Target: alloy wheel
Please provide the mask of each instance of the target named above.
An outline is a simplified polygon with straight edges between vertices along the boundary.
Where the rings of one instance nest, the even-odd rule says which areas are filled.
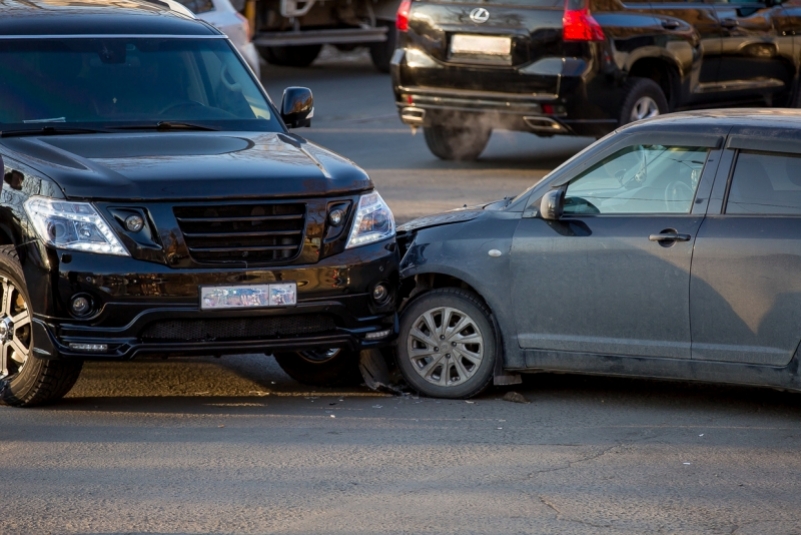
[[[414,370],[426,381],[439,386],[455,386],[463,383],[475,375],[484,357],[484,338],[475,321],[467,314],[457,309],[449,307],[439,307],[426,311],[413,321],[407,342],[408,357]]]
[[[2,308],[0,312],[0,378],[12,376],[21,372],[30,357],[32,347],[31,314],[27,303],[23,295],[13,282],[5,277],[0,277],[0,292],[2,292]]]
[[[637,100],[632,108],[632,111],[630,117],[630,121],[632,122],[657,116],[660,114],[658,105],[654,99],[649,96],[643,96]]]

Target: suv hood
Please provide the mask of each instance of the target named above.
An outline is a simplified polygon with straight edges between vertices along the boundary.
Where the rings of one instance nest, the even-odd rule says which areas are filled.
[[[118,200],[147,200],[319,196],[346,194],[371,189],[373,185],[366,173],[350,161],[296,136],[282,133],[243,132],[140,132],[127,133],[5,138],[0,141],[10,151],[9,156],[29,165],[54,181],[69,199]]]

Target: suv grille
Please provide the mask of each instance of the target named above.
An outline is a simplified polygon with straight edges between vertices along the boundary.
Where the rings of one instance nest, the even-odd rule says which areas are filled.
[[[198,262],[245,261],[249,263],[277,263],[290,261],[299,254],[302,246],[305,223],[305,205],[301,203],[255,203],[241,204],[174,207],[173,211],[192,258]]]
[[[198,320],[169,320],[152,323],[146,326],[141,335],[143,340],[180,341],[242,340],[297,336],[329,332],[335,330],[336,326],[332,317],[327,315],[308,315]]]

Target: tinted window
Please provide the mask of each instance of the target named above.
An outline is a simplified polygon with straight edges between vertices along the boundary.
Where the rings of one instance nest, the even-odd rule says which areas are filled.
[[[213,11],[215,8],[212,0],[176,0],[181,4],[188,8],[192,12],[196,14],[207,13],[205,12]]]
[[[263,94],[227,41],[223,39],[199,39],[141,38],[4,40],[0,37],[0,129],[24,128],[26,124],[57,123],[79,123],[100,127],[110,127],[126,123],[154,123],[162,121],[198,122],[223,129],[258,130],[282,130]]]
[[[708,149],[687,147],[668,147],[660,145],[635,145],[621,150],[600,162],[571,182],[566,193],[565,214],[640,214],[663,213],[689,213],[706,158]]]
[[[738,156],[730,188],[726,210],[727,214],[801,215],[801,156],[742,151]]]

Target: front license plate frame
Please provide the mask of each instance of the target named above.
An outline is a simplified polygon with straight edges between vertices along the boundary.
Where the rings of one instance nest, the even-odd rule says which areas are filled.
[[[451,54],[468,55],[510,56],[512,49],[512,38],[507,36],[492,36],[468,34],[454,34],[451,39],[450,48]]]
[[[200,308],[205,311],[218,310],[267,308],[293,306],[297,305],[297,283],[283,283],[246,285],[210,286],[200,286]]]

